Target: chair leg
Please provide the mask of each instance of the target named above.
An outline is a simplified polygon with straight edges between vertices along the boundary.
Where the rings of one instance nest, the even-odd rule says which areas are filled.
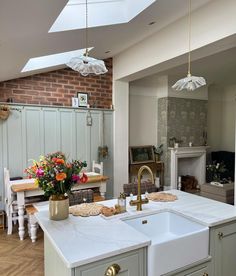
[[[37,238],[37,234],[38,224],[36,220],[36,219],[33,214],[29,214],[28,219],[28,232],[31,239],[33,243],[35,242]]]
[[[32,242],[35,242],[37,238],[37,222],[32,224],[31,225],[31,238]]]
[[[30,238],[31,236],[31,226],[29,218],[28,220],[28,234]]]
[[[12,218],[10,216],[12,215],[10,214],[7,218],[7,228],[8,226],[7,234],[10,235],[12,234]]]
[[[15,220],[17,219],[13,220],[13,224],[16,225],[17,224],[17,220]],[[17,214],[15,213],[11,214],[14,216],[12,217],[17,217]]]

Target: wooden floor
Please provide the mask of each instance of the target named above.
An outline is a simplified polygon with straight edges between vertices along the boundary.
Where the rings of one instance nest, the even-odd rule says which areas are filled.
[[[32,243],[30,238],[27,236],[24,241],[20,241],[18,235],[17,228],[14,228],[13,235],[7,235],[5,230],[0,230],[0,276],[44,276],[44,263],[43,240],[43,233],[41,229],[39,229],[36,243]]]
[[[37,241],[33,244],[27,234],[24,241],[19,241],[18,230],[18,226],[15,226],[12,235],[7,235],[6,228],[4,231],[0,229],[0,276],[44,276],[44,266],[43,235],[43,231],[39,228],[37,235]],[[99,195],[95,194],[94,199],[95,202],[100,201],[105,199]],[[27,229],[26,224],[24,229]]]

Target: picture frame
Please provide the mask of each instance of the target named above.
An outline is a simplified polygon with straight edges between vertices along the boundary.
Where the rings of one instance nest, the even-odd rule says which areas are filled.
[[[88,105],[88,93],[84,92],[78,92],[77,95],[78,100],[79,104],[79,107],[87,107]]]
[[[130,162],[130,164],[134,164],[149,163],[155,162],[155,158],[153,146],[152,145],[148,145],[146,146],[133,146],[129,148]]]
[[[74,97],[72,97],[72,107],[77,108],[79,105],[78,98]]]

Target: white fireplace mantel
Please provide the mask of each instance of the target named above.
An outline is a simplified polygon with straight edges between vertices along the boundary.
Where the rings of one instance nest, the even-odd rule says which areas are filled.
[[[199,184],[200,185],[205,183],[206,173],[206,150],[210,147],[206,146],[197,146],[195,147],[187,147],[169,148],[169,149],[171,153],[171,188],[172,188],[176,189],[177,187],[178,174],[179,168],[178,169],[179,163],[179,159],[182,158],[190,158],[187,166],[192,166],[192,170],[194,165],[194,175],[197,179]],[[191,164],[191,160],[195,160],[194,164]]]

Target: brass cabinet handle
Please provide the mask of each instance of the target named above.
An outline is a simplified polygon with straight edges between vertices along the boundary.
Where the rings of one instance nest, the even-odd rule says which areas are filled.
[[[222,240],[224,236],[225,235],[221,232],[219,232],[218,235],[219,239]]]
[[[204,276],[208,276],[208,273],[205,272],[203,275]]]
[[[116,276],[119,272],[121,269],[119,265],[117,264],[113,264],[107,268],[105,272],[104,276]]]

